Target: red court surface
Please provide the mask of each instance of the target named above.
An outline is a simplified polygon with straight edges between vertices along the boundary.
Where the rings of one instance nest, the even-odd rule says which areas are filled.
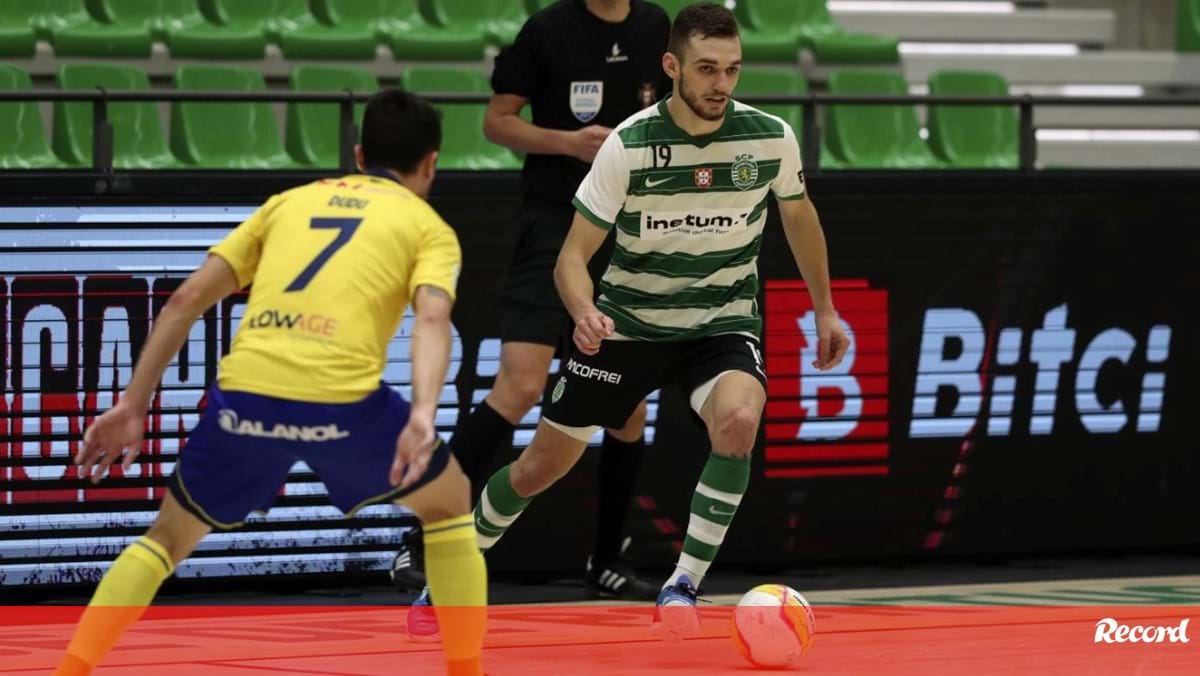
[[[1121,606],[1049,607],[1011,606],[816,606],[817,634],[810,653],[796,673],[813,674],[1200,674],[1200,606]],[[104,675],[167,674],[171,676],[278,674],[324,674],[341,676],[442,673],[440,647],[410,642],[405,631],[405,607],[223,607],[154,607],[123,639],[96,674]],[[489,674],[750,674],[758,671],[740,658],[728,635],[730,606],[704,607],[703,636],[680,643],[663,643],[649,635],[649,606],[548,605],[492,607],[484,663]],[[0,621],[0,675],[47,674],[57,662],[80,608],[7,606]],[[1125,625],[1178,627],[1186,618],[1188,642],[1096,644],[1097,621],[1110,617]]]

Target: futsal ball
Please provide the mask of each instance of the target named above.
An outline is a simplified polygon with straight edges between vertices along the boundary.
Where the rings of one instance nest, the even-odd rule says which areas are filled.
[[[811,607],[800,593],[782,584],[766,584],[757,586],[745,594],[735,608],[731,618],[731,638],[742,656],[756,667],[778,669],[795,667],[810,647],[815,630],[815,621]]]

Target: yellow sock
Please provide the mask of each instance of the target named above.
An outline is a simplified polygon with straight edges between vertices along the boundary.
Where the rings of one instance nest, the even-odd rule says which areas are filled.
[[[173,573],[174,567],[170,555],[164,547],[147,537],[142,537],[127,547],[116,560],[102,579],[81,618],[62,662],[56,672],[56,676],[80,676],[89,673],[111,649],[125,630],[141,616],[156,594],[162,582]]]
[[[467,515],[428,524],[424,528],[426,571],[447,659],[447,668],[449,676],[478,676],[482,675],[481,654],[486,622],[487,591],[486,568],[483,556],[478,550],[473,515]]]

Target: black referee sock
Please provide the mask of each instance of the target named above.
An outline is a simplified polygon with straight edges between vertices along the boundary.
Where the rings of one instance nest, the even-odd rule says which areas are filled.
[[[493,409],[485,400],[479,404],[459,427],[449,443],[465,474],[471,479],[472,486],[482,485],[488,479],[490,466],[495,456],[497,448],[506,443],[510,444],[516,427]]]
[[[645,447],[644,438],[631,442],[623,442],[606,433],[603,438],[601,453],[599,462],[596,537],[593,564],[603,564],[615,562],[620,556],[622,542],[624,538],[627,516],[634,493]]]

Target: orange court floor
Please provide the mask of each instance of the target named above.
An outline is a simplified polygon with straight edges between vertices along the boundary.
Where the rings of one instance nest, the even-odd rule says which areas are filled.
[[[1200,674],[1200,575],[1167,575],[1152,577],[1112,577],[834,589],[805,592],[815,611],[817,636],[796,674]],[[131,629],[97,672],[99,676],[162,674],[170,676],[251,676],[255,674],[320,674],[334,676],[443,673],[439,645],[409,641],[405,628],[406,605],[159,605]],[[649,633],[652,605],[584,601],[496,605],[490,609],[484,662],[488,674],[751,674],[759,671],[741,659],[729,636],[729,618],[739,594],[706,596],[701,636],[678,643],[661,642]],[[44,675],[51,671],[69,638],[79,605],[0,606],[0,676]],[[1110,643],[1096,640],[1097,623],[1108,618],[1128,627],[1184,627],[1185,641]],[[779,581],[805,590],[784,575]]]

